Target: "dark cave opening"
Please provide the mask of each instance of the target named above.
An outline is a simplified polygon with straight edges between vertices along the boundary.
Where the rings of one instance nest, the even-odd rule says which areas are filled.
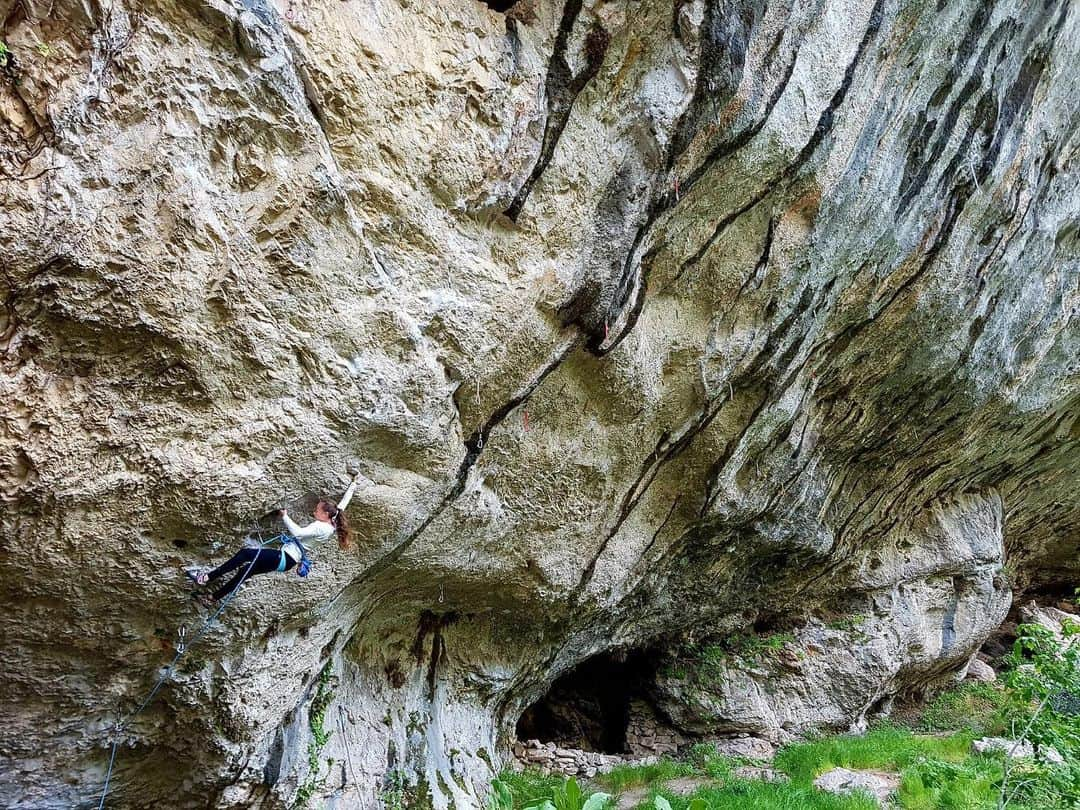
[[[1076,584],[1072,582],[1055,581],[1028,588],[1024,593],[1025,599],[1016,599],[1013,606],[1014,612],[1018,605],[1027,603],[1032,600],[1039,604],[1046,605],[1051,605],[1068,611],[1073,609],[1076,590]]]
[[[481,0],[482,3],[494,11],[502,13],[507,11],[516,4],[517,0]]]
[[[562,747],[609,754],[628,753],[627,734],[632,701],[648,699],[648,690],[655,677],[658,661],[657,655],[649,650],[600,654],[588,659],[556,680],[546,695],[526,709],[517,722],[516,737],[522,741],[553,742]]]

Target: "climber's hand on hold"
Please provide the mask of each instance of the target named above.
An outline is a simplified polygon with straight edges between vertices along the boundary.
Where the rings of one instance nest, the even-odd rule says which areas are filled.
[[[369,487],[374,486],[374,482],[365,474],[358,460],[353,460],[348,463],[346,467],[347,472],[351,477],[352,482],[356,483],[361,487]]]
[[[277,516],[281,518],[285,517],[287,513],[286,509],[282,508],[277,510]]]

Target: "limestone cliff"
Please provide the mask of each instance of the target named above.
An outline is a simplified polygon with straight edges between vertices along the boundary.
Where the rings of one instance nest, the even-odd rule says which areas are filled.
[[[472,807],[513,743],[517,718],[559,678],[594,656],[652,659],[651,700],[682,734],[747,730],[778,739],[815,725],[858,726],[894,698],[959,671],[1020,590],[1078,584],[1080,201],[1076,191],[1080,117],[1080,6],[1067,0],[522,0],[514,5],[463,0],[3,0],[0,77],[0,357],[3,580],[0,796],[9,808],[97,806],[118,705],[128,712],[171,657],[178,627],[200,621],[178,566],[223,560],[262,513],[344,488],[347,462],[359,458],[370,481],[350,509],[359,549],[320,546],[311,577],[265,576],[250,583],[123,736],[107,807],[284,807],[308,794],[335,808],[367,806],[391,783],[442,806]],[[785,627],[806,654],[775,672],[729,667],[709,682],[676,676],[682,649],[702,639]]]

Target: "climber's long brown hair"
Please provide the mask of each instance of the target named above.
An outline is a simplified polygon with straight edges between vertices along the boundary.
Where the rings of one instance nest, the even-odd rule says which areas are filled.
[[[331,523],[335,528],[339,544],[342,549],[347,550],[351,548],[351,533],[345,513],[337,507],[337,505],[326,500],[320,500],[319,504],[330,517]]]

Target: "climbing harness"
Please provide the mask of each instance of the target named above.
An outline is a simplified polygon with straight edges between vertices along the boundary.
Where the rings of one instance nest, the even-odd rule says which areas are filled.
[[[118,749],[124,731],[130,722],[142,712],[151,702],[171,675],[183,655],[199,640],[209,627],[222,613],[239,590],[253,567],[258,557],[254,557],[249,563],[244,576],[233,590],[227,594],[213,614],[208,618],[188,640],[185,626],[181,626],[178,632],[177,650],[173,658],[164,669],[149,693],[133,712],[122,718],[118,710],[114,731],[108,767],[102,792],[98,805],[98,810],[103,810],[108,795]],[[289,535],[279,535],[259,544],[258,548],[264,548],[275,542],[285,542]]]
[[[311,560],[308,556],[306,547],[300,541],[295,538],[289,538],[299,547],[301,554],[301,559],[297,568],[297,574],[301,577],[305,577],[309,574],[313,564]]]

